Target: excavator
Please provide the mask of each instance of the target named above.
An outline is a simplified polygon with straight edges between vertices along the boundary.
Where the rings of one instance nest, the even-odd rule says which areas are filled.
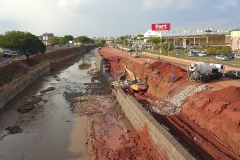
[[[137,79],[135,75],[127,66],[128,65],[125,65],[124,70],[124,71],[121,76],[120,75],[119,81],[116,81],[111,84],[111,88],[116,88],[129,89],[130,94],[131,93],[138,92],[145,92],[148,88],[147,84],[142,83],[139,79]],[[127,78],[129,79],[126,79]]]

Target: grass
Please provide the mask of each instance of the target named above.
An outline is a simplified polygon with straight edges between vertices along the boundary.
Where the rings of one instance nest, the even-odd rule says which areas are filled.
[[[41,59],[39,62],[39,64],[46,62],[47,60],[44,58],[45,59]]]
[[[1,83],[1,86],[5,84],[10,83],[13,79],[14,78],[10,75],[4,75],[5,79],[5,81]]]
[[[163,83],[167,82],[167,79],[163,79],[162,82]]]
[[[54,58],[54,60],[58,60],[62,58],[63,57],[58,56]]]

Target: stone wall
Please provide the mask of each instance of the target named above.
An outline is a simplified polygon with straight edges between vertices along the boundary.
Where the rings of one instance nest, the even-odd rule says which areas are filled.
[[[189,159],[187,160],[195,159],[176,139],[161,125],[151,116],[149,112],[147,112],[137,100],[131,96],[126,95],[120,88],[113,92],[115,93],[117,99],[127,117],[130,121],[136,130],[142,130],[145,124],[148,126],[149,132],[150,135],[152,140],[159,150],[160,154],[162,150],[166,150],[170,159],[173,160],[182,160]],[[105,61],[101,55],[97,53],[96,65],[100,72],[108,83],[109,85],[110,83],[115,80],[109,75],[109,73],[105,71]]]
[[[4,85],[0,87],[0,109],[8,102],[14,97],[26,88],[27,86],[38,78],[45,73],[50,70],[50,62],[48,61],[32,67],[31,67],[29,71],[25,74],[20,77],[15,79],[9,83]]]
[[[96,57],[96,66],[100,72],[101,74],[105,79],[109,85],[115,80],[110,76],[110,74],[105,69],[106,65],[105,67],[105,59],[99,54],[97,54]]]

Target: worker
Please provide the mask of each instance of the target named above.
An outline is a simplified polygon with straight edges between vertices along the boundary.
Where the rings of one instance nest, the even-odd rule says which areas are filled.
[[[147,63],[150,64],[150,59],[149,57]]]
[[[173,72],[171,75],[172,82],[174,82],[174,78],[175,76]]]
[[[158,59],[160,60],[160,55],[158,55]]]

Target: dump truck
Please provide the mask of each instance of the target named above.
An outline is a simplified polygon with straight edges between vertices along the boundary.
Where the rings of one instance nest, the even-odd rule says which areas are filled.
[[[224,66],[223,64],[219,64],[200,62],[193,62],[195,63],[191,63],[188,68],[188,80],[200,81],[204,83],[211,81],[213,79],[218,79],[222,77],[223,75]]]

